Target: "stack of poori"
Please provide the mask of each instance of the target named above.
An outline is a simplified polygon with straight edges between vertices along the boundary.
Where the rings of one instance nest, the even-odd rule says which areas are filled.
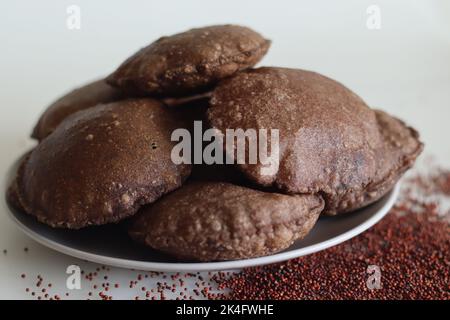
[[[336,81],[310,71],[273,67],[252,68],[268,51],[271,42],[249,28],[233,25],[222,25],[195,29],[159,39],[130,57],[110,76],[77,89],[57,100],[42,115],[32,135],[40,142],[24,159],[8,195],[10,202],[43,223],[56,228],[76,229],[116,222],[129,218],[129,234],[131,238],[152,248],[185,259],[206,261],[248,258],[271,254],[288,248],[293,242],[306,236],[321,214],[334,215],[351,212],[377,201],[391,189],[405,171],[412,166],[423,147],[416,131],[385,112],[371,109],[354,93]],[[228,129],[279,129],[279,168],[268,174],[262,172],[262,164],[175,164],[170,157],[176,142],[170,140],[173,131],[180,128],[192,130],[194,120],[204,120],[204,127],[214,128],[223,132]]]

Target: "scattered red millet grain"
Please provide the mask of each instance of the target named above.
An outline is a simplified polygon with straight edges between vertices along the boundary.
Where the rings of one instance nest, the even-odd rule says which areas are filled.
[[[424,190],[430,191],[430,196],[439,193],[448,197],[450,184],[450,171],[440,171],[440,173],[427,176],[418,176],[407,180],[401,199],[384,219],[368,231],[340,245],[315,254],[278,264],[246,269],[239,273],[228,276],[220,272],[214,277],[220,289],[227,293],[213,294],[205,293],[208,298],[215,299],[219,298],[241,300],[278,299],[441,299],[446,300],[450,299],[450,227],[448,221],[448,212],[439,212],[439,204],[429,201]],[[369,266],[377,266],[381,272],[380,282],[381,288],[370,290],[366,282],[371,275],[367,271]],[[418,190],[420,197],[416,196]]]
[[[219,298],[232,299],[450,299],[449,273],[450,265],[450,231],[447,219],[450,215],[450,211],[443,210],[442,204],[436,199],[437,195],[450,201],[450,171],[434,170],[431,174],[411,177],[404,181],[402,196],[391,213],[369,231],[341,245],[316,254],[275,265],[247,269],[238,274],[228,272],[212,273],[181,273],[141,272],[133,271],[128,281],[121,283],[120,295],[116,295],[119,284],[107,273],[111,270],[104,266],[95,266],[90,272],[81,270],[84,279],[90,282],[87,287],[93,288],[90,294],[84,292],[81,298],[109,300],[126,297],[137,300],[194,299],[215,299]],[[372,265],[379,266],[381,273],[381,288],[370,290],[366,283],[371,274],[367,273],[367,268]],[[59,292],[39,296],[41,289],[30,288],[27,292],[36,298],[59,300]],[[43,277],[39,276],[36,287],[45,286]],[[74,292],[74,299],[79,294]],[[50,283],[47,290],[51,290]]]
[[[442,194],[446,196],[450,196],[450,170],[444,169],[439,167],[435,167],[430,170],[427,174],[417,175],[412,177],[408,179],[409,184],[415,187],[418,187],[422,193],[429,196],[435,194]]]

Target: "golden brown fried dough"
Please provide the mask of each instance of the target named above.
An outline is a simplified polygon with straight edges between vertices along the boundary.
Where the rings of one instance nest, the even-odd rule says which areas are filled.
[[[51,226],[75,229],[119,221],[134,214],[142,205],[151,203],[166,193],[178,188],[192,171],[190,165],[175,165],[170,158],[173,143],[170,139],[173,130],[187,125],[178,116],[174,116],[168,108],[154,99],[131,99],[99,106],[75,113],[60,124],[52,134],[42,141],[21,165],[17,178],[17,193],[21,203],[27,213],[36,216],[38,220]]]
[[[271,43],[254,31],[245,27],[234,25],[220,25],[194,29],[167,37],[163,37],[139,51],[124,62],[107,80],[109,84],[126,90],[130,90],[150,95],[167,96],[173,96],[190,95],[204,91],[214,85],[217,81],[256,64],[266,53]]]
[[[271,174],[261,174],[262,163],[238,165],[247,177],[261,186],[273,186],[284,192],[292,194],[321,194],[326,202],[325,213],[330,214],[351,211],[376,200],[388,191],[406,169],[410,167],[422,149],[417,133],[385,115],[376,113],[371,109],[355,94],[339,83],[316,73],[302,70],[266,67],[242,72],[220,83],[213,92],[208,113],[210,125],[224,132],[226,128],[261,129],[279,129],[280,141],[279,168]]]
[[[306,236],[314,225],[324,206],[323,200],[319,196],[305,195],[285,195],[274,193],[268,193],[227,183],[215,182],[190,182],[151,205],[145,208],[134,218],[129,233],[132,238],[153,248],[173,255],[183,259],[190,259],[203,261],[228,260],[257,257],[272,254],[288,248],[293,242]]]

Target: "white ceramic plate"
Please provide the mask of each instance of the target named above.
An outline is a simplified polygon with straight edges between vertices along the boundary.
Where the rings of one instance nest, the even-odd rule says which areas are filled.
[[[110,225],[99,227],[93,227],[78,231],[54,229],[38,222],[32,217],[9,206],[9,216],[25,234],[41,244],[59,252],[82,259],[106,265],[139,270],[180,272],[203,271],[210,271],[242,268],[279,262],[317,252],[341,243],[363,232],[375,224],[387,214],[394,204],[400,189],[398,184],[393,190],[375,204],[353,213],[341,216],[320,218],[316,225],[306,238],[293,244],[289,249],[273,255],[257,258],[222,262],[194,263],[179,262],[167,256],[135,243],[128,238],[124,224]],[[6,182],[9,186],[10,178],[16,174],[17,163],[10,170]]]

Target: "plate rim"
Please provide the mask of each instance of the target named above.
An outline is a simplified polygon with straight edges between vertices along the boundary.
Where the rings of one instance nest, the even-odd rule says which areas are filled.
[[[400,182],[397,182],[393,189],[380,200],[385,199],[386,203],[373,215],[362,223],[351,229],[330,239],[302,248],[285,251],[268,256],[246,259],[228,261],[210,262],[194,262],[190,263],[180,262],[157,262],[141,261],[111,257],[91,253],[76,249],[47,238],[24,225],[14,214],[7,203],[6,207],[9,217],[22,232],[35,241],[46,247],[63,254],[91,262],[115,267],[145,271],[182,272],[195,272],[210,271],[233,270],[270,264],[277,263],[307,255],[324,250],[349,240],[367,230],[381,220],[391,209],[394,205],[400,193]]]

